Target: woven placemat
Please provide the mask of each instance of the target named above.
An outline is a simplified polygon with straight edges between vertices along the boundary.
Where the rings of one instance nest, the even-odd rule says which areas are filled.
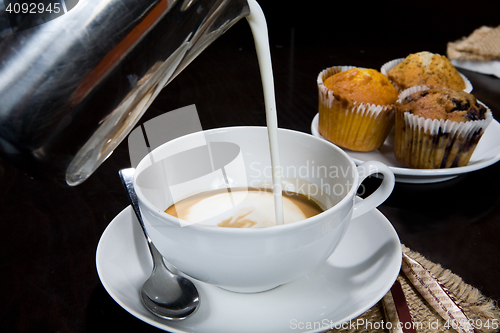
[[[402,251],[411,258],[417,261],[423,266],[446,288],[447,292],[457,303],[472,322],[477,333],[492,333],[500,331],[500,310],[495,302],[481,294],[479,290],[472,286],[467,284],[457,275],[435,263],[428,260],[417,252],[413,251],[402,245]],[[456,332],[426,301],[410,282],[403,272],[399,273],[398,280],[404,293],[413,322],[415,331],[419,333]],[[362,315],[352,320],[326,332],[330,333],[371,332],[391,332],[387,323],[382,300]]]

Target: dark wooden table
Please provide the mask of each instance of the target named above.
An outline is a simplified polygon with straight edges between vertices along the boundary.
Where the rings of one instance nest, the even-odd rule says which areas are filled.
[[[0,276],[0,332],[150,332],[157,330],[130,315],[111,299],[99,281],[95,265],[95,253],[100,236],[108,224],[128,203],[117,174],[118,170],[130,165],[127,145],[124,141],[86,182],[74,188],[66,188],[32,178],[2,160],[0,166],[0,261],[2,268]],[[386,61],[424,50],[445,54],[447,42],[457,40],[482,25],[499,26],[499,1],[454,2],[450,1],[388,2],[336,3],[301,2],[280,4],[276,1],[263,0],[261,4],[268,18],[275,80],[279,126],[310,133],[310,123],[317,111],[316,75],[324,68],[335,65],[355,65],[378,69]],[[397,184],[392,195],[379,209],[391,221],[404,244],[450,269],[487,296],[500,301],[500,269],[498,255],[500,251],[500,162],[488,167],[446,182],[431,184]],[[256,56],[249,27],[243,19],[205,51],[164,90],[142,119],[147,120],[168,111],[192,104],[196,105],[204,129],[237,125],[265,125],[264,103]],[[463,70],[474,86],[474,94],[491,108],[495,117],[500,120],[500,79]],[[365,182],[368,188],[375,188],[378,184],[375,178]]]

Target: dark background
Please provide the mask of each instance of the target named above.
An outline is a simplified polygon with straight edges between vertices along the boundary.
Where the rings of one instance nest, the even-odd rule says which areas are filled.
[[[133,317],[115,303],[100,284],[95,267],[95,253],[100,236],[108,224],[128,203],[117,174],[119,169],[130,166],[127,146],[125,141],[86,182],[74,188],[67,188],[35,179],[0,159],[0,262],[2,266],[0,277],[0,332],[152,332],[157,330]],[[271,50],[274,69],[279,126],[310,133],[310,122],[317,111],[317,75],[324,68],[336,65],[355,65],[378,69],[387,61],[425,50],[446,55],[446,43],[470,34],[473,30],[483,25],[500,26],[500,1],[399,1],[359,2],[315,1],[291,2],[266,0],[260,2],[268,20]],[[487,296],[500,300],[499,236],[500,232],[500,164],[496,164],[445,183],[423,185],[397,184],[393,193],[380,209],[394,225],[403,243],[461,276],[464,280],[478,288]],[[142,119],[147,120],[168,111],[192,104],[196,104],[204,129],[237,125],[265,125],[264,105],[259,71],[251,31],[243,19],[209,47],[169,85],[163,91]],[[491,76],[462,71],[472,82],[475,95],[491,108],[496,118],[500,120],[500,80]],[[378,185],[376,178],[365,183],[370,189]]]

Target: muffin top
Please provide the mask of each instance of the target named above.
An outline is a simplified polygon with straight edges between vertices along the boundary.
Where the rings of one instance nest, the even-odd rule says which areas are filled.
[[[479,104],[474,96],[463,91],[458,91],[443,87],[435,86],[428,89],[416,92],[400,100],[396,104],[397,112],[409,112],[417,116],[433,119],[440,119],[458,122],[462,122],[485,119],[487,110],[483,105]]]
[[[402,62],[390,69],[387,73],[389,78],[400,91],[404,90],[412,86],[422,85],[435,86],[444,86],[452,89],[461,90],[465,89],[465,83],[457,70],[449,60],[444,56],[426,51],[408,55]]]
[[[379,105],[386,105],[395,103],[398,96],[398,92],[385,75],[373,69],[352,68],[352,69],[335,74],[329,77],[324,81],[324,85],[338,95],[344,98],[355,101]]]

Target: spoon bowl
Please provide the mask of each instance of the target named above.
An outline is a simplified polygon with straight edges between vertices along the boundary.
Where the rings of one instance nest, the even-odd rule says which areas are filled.
[[[150,277],[146,280],[141,289],[141,298],[144,305],[151,313],[161,318],[169,320],[182,320],[195,313],[199,306],[199,295],[197,289],[189,279],[173,273],[166,266],[161,255],[152,242],[147,233],[143,223],[142,216],[139,209],[137,197],[133,185],[133,177],[135,170],[131,168],[119,170],[120,178],[126,190],[129,199],[146,238],[152,256],[153,264],[153,269]]]

